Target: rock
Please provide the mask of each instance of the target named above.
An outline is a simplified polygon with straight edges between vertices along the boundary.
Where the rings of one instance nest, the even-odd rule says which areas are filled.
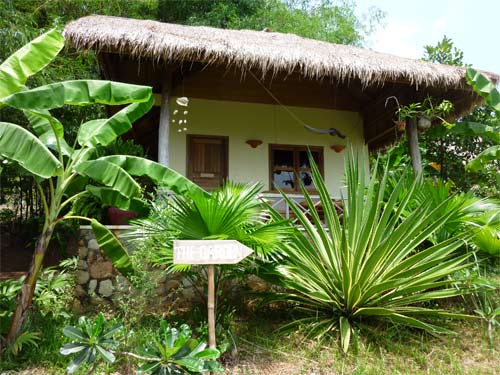
[[[78,255],[80,259],[85,259],[87,257],[88,253],[88,248],[84,246],[80,246],[78,250]]]
[[[87,262],[83,260],[78,260],[78,265],[77,263],[78,269],[83,270],[87,270],[88,266]]]
[[[166,282],[165,287],[168,290],[174,290],[179,288],[181,284],[178,280],[170,280]]]
[[[186,288],[182,290],[182,294],[185,299],[190,300],[194,300],[196,296],[196,295],[195,291],[193,287],[189,287],[191,288]]]
[[[96,240],[95,239],[91,239],[90,241],[89,239],[88,246],[87,244],[88,249],[93,250],[98,250],[99,248],[99,246]]]
[[[107,261],[103,262],[97,262],[89,266],[90,274],[90,276],[94,279],[104,279],[109,278],[113,276],[113,266],[111,262],[110,261]]]
[[[157,281],[159,283],[165,283],[167,280],[167,275],[164,273],[162,273],[162,274],[158,276]]]
[[[97,306],[101,305],[106,304],[106,300],[101,297],[91,297],[90,300],[90,304]]]
[[[87,294],[85,290],[81,285],[77,285],[75,289],[75,295],[79,298],[83,298],[87,296]]]
[[[122,275],[118,275],[116,279],[117,289],[123,292],[127,291],[130,285],[129,281],[123,276]]]
[[[84,247],[85,245],[85,241],[82,239],[80,239],[78,243],[78,244],[80,247]]]
[[[87,283],[90,277],[89,273],[85,271],[81,270],[80,270],[78,271],[77,272],[77,283],[81,285]]]
[[[99,283],[98,293],[104,297],[109,297],[113,294],[114,288],[112,281],[108,279],[109,280],[104,280]]]
[[[95,290],[97,286],[97,280],[90,280],[88,287],[88,293],[90,294],[94,294],[95,292]]]
[[[78,299],[74,299],[73,303],[72,304],[72,311],[76,313],[80,313],[82,311],[82,307],[81,303]]]

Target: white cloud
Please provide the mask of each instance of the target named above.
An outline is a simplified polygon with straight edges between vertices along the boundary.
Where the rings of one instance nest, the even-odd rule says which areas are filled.
[[[421,27],[414,23],[406,23],[399,21],[395,21],[393,22],[388,22],[386,26],[378,29],[375,32],[370,38],[370,48],[376,51],[381,52],[388,53],[404,57],[417,58],[422,54],[422,48],[414,43],[414,40],[422,31]]]

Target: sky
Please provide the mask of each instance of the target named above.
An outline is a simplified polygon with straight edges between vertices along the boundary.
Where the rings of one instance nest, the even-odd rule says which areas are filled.
[[[356,0],[357,12],[361,15],[371,6],[376,6],[387,14],[382,24],[367,39],[366,47],[381,52],[389,53],[405,57],[420,58],[424,55],[424,45],[436,45],[445,35],[452,39],[456,47],[464,52],[464,62],[476,68],[493,72],[500,74],[500,0]]]

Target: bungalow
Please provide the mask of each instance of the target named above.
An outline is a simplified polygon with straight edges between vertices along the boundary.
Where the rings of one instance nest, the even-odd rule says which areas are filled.
[[[389,143],[401,134],[393,123],[396,105],[389,97],[395,96],[402,105],[423,100],[429,95],[437,100],[448,99],[454,104],[457,116],[481,101],[464,82],[464,68],[431,63],[389,55],[351,46],[334,44],[271,31],[229,30],[162,23],[153,21],[101,16],[89,16],[74,21],[65,28],[64,35],[75,48],[96,50],[103,77],[111,80],[153,86],[156,105],[151,112],[134,125],[132,132],[134,138],[148,149],[150,157],[173,168],[207,189],[219,186],[225,178],[245,182],[261,180],[272,198],[277,188],[299,194],[298,178],[313,191],[306,149],[311,150],[332,194],[337,198],[343,176],[343,148],[348,140],[357,149],[373,150]],[[416,137],[416,124],[412,121],[406,129],[410,137]]]

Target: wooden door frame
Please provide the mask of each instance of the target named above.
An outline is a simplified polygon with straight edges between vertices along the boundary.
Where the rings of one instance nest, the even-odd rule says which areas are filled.
[[[216,139],[223,139],[223,147],[225,159],[225,164],[223,167],[223,181],[227,180],[229,176],[228,177],[229,165],[229,136],[212,135],[192,134],[187,134],[186,137],[186,177],[191,180],[190,171],[190,167],[189,160],[191,152],[191,141],[193,138]]]

